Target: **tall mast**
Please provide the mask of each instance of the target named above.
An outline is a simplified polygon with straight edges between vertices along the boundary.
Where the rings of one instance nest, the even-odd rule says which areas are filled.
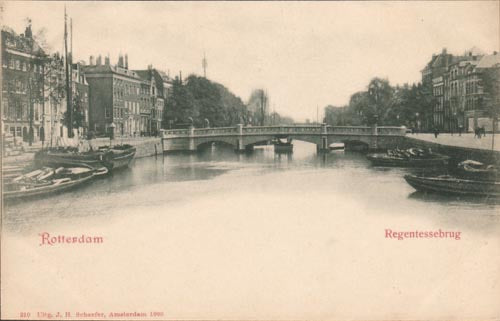
[[[72,101],[72,96],[71,94],[69,69],[70,67],[68,59],[68,52],[67,39],[68,35],[67,28],[67,19],[66,8],[65,6],[64,15],[64,40],[65,60],[65,64],[66,86],[66,94],[67,112],[68,122],[67,120],[68,130],[68,137],[71,138],[73,137],[73,124]]]
[[[202,61],[202,65],[204,74],[204,78],[206,78],[206,71],[208,64],[207,65],[207,60],[205,55],[205,51],[204,54],[204,56]]]

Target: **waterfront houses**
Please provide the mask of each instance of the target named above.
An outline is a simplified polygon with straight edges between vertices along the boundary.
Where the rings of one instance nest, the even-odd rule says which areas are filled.
[[[460,130],[471,131],[478,127],[484,127],[488,131],[492,130],[491,116],[488,112],[488,97],[494,100],[498,100],[498,92],[491,92],[491,77],[487,78],[486,74],[498,75],[499,62],[499,56],[496,52],[491,55],[486,55],[474,48],[458,56],[451,55],[444,49],[440,54],[434,55],[431,60],[422,71],[422,82],[424,86],[431,86],[434,103],[432,117],[433,127],[443,131],[456,132]]]
[[[150,112],[150,130],[149,128],[150,135],[157,135],[162,127],[163,114],[167,101],[172,89],[172,81],[165,72],[156,69],[150,64],[146,70],[136,70],[137,73],[145,83],[150,84],[150,94],[152,99]]]
[[[40,130],[43,126],[44,114],[44,77],[46,57],[46,53],[33,38],[31,23],[26,28],[24,34],[17,34],[9,28],[3,27],[1,31],[1,43],[2,47],[1,54],[2,66],[1,89],[1,99],[2,107],[1,124],[3,132],[19,138],[26,142],[30,140],[38,140],[40,136]]]
[[[89,85],[89,129],[98,135],[137,136],[145,132],[148,126],[147,121],[151,106],[150,85],[141,78],[135,71],[129,70],[128,65],[128,55],[122,56],[120,54],[117,65],[111,65],[109,57],[105,57],[104,64],[99,54],[94,64],[94,57],[90,56],[89,65],[83,66],[84,73]]]

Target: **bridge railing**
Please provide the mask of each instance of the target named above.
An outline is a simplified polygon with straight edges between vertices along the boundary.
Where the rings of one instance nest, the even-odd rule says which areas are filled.
[[[379,135],[386,135],[405,136],[406,134],[406,127],[403,126],[401,127],[381,126],[383,127],[378,127],[377,130]]]
[[[175,136],[185,136],[190,134],[190,130],[188,129],[165,129],[161,131],[162,138],[163,137],[170,136],[168,137]]]
[[[326,134],[353,135],[374,135],[375,128],[367,126],[359,126],[355,127],[347,126],[332,126],[310,125],[294,125],[292,126],[257,126],[241,127],[241,134],[245,135],[260,134],[322,134],[326,128]],[[239,126],[235,127],[229,127],[180,129],[162,130],[163,137],[175,137],[179,136],[183,137],[192,135],[195,136],[209,136],[232,135],[239,134]],[[397,127],[383,126],[376,129],[378,135],[387,135],[404,136],[406,133],[406,127]]]
[[[232,134],[236,134],[238,131],[236,127],[215,127],[217,128],[212,128],[194,129],[194,134],[195,136],[200,135],[217,135]]]
[[[321,133],[321,126],[256,126],[254,127],[243,127],[242,130],[243,134],[255,134],[262,133],[271,134],[275,133],[275,134],[298,133]]]
[[[372,134],[373,130],[373,128],[372,127],[362,126],[357,127],[343,126],[328,126],[327,129],[327,133],[332,134],[338,134],[359,135],[368,135]]]

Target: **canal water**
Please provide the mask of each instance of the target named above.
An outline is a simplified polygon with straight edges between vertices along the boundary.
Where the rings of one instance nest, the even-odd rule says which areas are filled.
[[[129,169],[95,181],[81,189],[49,198],[9,205],[3,210],[2,257],[2,296],[8,315],[17,316],[21,311],[52,313],[75,312],[161,312],[164,319],[413,319],[491,318],[499,316],[500,278],[500,205],[492,200],[426,196],[415,192],[403,179],[406,169],[372,167],[363,154],[338,151],[318,155],[313,144],[295,142],[293,155],[276,155],[271,147],[256,148],[252,154],[237,155],[230,149],[214,147],[196,155],[168,155],[135,160]],[[41,245],[43,232],[51,235],[103,237],[103,243]],[[407,238],[403,240],[386,237],[388,231],[439,231],[460,233],[460,238]]]

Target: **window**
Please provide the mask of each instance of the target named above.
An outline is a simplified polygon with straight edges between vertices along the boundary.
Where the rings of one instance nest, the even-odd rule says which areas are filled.
[[[16,61],[15,69],[20,70],[21,68],[20,62],[21,61],[17,60]]]
[[[9,62],[9,68],[11,69],[15,69],[15,61],[14,59],[10,59]]]
[[[23,71],[27,71],[27,66],[25,62],[22,62],[22,69]]]

